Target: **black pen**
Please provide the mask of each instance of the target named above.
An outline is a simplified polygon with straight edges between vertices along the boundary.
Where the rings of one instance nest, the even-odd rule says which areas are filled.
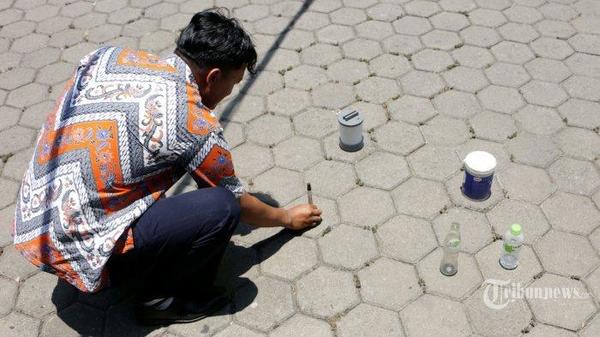
[[[312,205],[313,204],[312,193],[311,184],[309,183],[307,183],[307,191],[308,203]]]

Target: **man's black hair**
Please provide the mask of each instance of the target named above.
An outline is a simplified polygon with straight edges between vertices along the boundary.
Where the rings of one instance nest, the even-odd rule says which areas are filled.
[[[188,25],[182,31],[177,41],[177,50],[185,56],[189,58],[200,66],[217,67],[227,69],[235,69],[245,66],[250,73],[255,73],[255,67],[257,60],[257,54],[253,43],[250,37],[237,20],[227,16],[219,9],[209,9],[195,14]]]

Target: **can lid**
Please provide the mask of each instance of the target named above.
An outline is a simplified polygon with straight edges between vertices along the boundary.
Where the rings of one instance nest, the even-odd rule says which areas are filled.
[[[520,235],[522,231],[522,228],[520,224],[513,224],[511,227],[511,233],[516,236]]]
[[[464,164],[469,171],[479,175],[487,175],[493,173],[496,167],[497,163],[496,158],[491,154],[487,152],[483,151],[473,151],[468,154],[464,160]]]
[[[362,114],[357,110],[351,107],[347,107],[339,112],[337,115],[338,121],[341,125],[351,127],[356,126],[362,124],[363,120]]]

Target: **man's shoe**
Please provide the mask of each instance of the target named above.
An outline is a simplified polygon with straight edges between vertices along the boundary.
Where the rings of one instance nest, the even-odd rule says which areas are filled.
[[[229,299],[221,293],[209,297],[191,300],[174,297],[163,299],[151,304],[139,304],[136,308],[136,317],[143,325],[167,325],[177,323],[189,323],[197,321],[207,317],[225,307],[229,303]]]

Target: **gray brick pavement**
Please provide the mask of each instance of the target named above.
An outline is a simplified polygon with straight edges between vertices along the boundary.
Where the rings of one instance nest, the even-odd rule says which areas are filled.
[[[0,0],[0,283],[0,336],[116,336],[128,333],[138,336],[362,336],[600,336],[600,48],[600,5],[594,0],[315,0],[287,33],[282,31],[303,4],[298,0],[101,0]],[[194,324],[145,329],[134,323],[126,295],[116,289],[97,295],[77,294],[48,274],[39,273],[13,249],[9,232],[19,180],[31,155],[35,135],[82,56],[101,45],[117,45],[165,53],[172,49],[176,35],[194,12],[214,5],[227,7],[253,35],[262,58],[280,34],[284,34],[279,47],[255,78],[255,82],[232,108],[225,134],[232,147],[236,170],[251,191],[271,193],[283,206],[305,202],[304,183],[312,182],[316,202],[324,211],[324,224],[291,239],[283,233],[270,240],[279,230],[238,228],[224,260],[220,282],[236,289],[233,306],[213,317]],[[580,300],[519,299],[500,311],[484,305],[485,279],[510,280],[529,286],[580,288],[592,297]],[[472,203],[460,194],[462,157],[479,148],[495,154],[499,164],[491,199]],[[352,155],[338,150],[335,112],[349,104],[365,112],[365,149]],[[440,244],[452,220],[464,225],[459,274],[452,279],[439,275]],[[522,223],[526,238],[519,269],[507,272],[497,264],[501,242],[496,239],[514,222]],[[183,191],[193,188],[183,181]]]

